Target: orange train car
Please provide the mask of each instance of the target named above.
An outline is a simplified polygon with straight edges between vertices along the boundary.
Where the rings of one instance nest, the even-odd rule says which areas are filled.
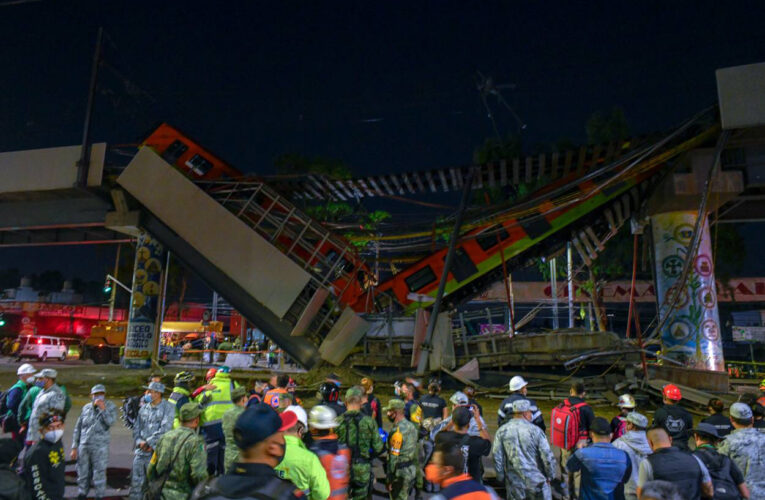
[[[313,222],[312,228],[322,228],[324,236],[317,237],[311,243],[311,249],[295,240],[307,238],[302,228],[310,218],[300,212],[285,198],[273,193],[270,197],[262,194],[271,188],[264,187],[258,196],[253,196],[253,203],[258,203],[265,213],[279,214],[287,219],[285,225],[296,226],[298,230],[291,232],[281,230],[269,234],[264,227],[258,224],[259,215],[253,212],[243,212],[238,215],[252,224],[261,235],[316,276],[324,277],[331,272],[327,285],[332,287],[340,302],[351,307],[358,312],[365,312],[366,303],[364,299],[370,282],[370,271],[349,243],[321,226],[318,222]],[[168,162],[195,181],[217,181],[206,189],[211,193],[225,185],[228,180],[259,181],[253,176],[247,176],[219,158],[174,127],[162,122],[144,141],[142,145],[153,149]]]

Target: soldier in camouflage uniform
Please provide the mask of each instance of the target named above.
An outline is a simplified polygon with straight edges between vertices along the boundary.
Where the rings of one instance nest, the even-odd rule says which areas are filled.
[[[144,395],[145,404],[141,407],[133,429],[133,436],[135,451],[131,477],[130,500],[140,500],[142,496],[142,489],[146,479],[146,471],[154,451],[160,438],[172,428],[174,416],[174,406],[162,398],[166,387],[160,382],[152,382],[147,387],[148,393]]]
[[[361,413],[362,402],[365,392],[361,386],[353,386],[347,390],[345,400],[347,411],[338,418],[340,422],[336,430],[339,442],[345,444],[351,451],[351,466],[349,498],[360,500],[366,499],[369,495],[373,479],[371,464],[372,458],[382,452],[383,444],[378,431],[377,425],[372,418]]]
[[[222,418],[222,426],[225,440],[224,463],[224,473],[229,471],[239,454],[239,450],[235,443],[233,434],[236,421],[239,416],[243,413],[248,400],[248,394],[244,387],[236,387],[231,392],[231,399],[235,406],[225,412]]]
[[[732,404],[729,411],[734,429],[718,447],[718,452],[731,458],[744,475],[745,481],[750,491],[750,498],[755,499],[765,498],[765,435],[753,428],[753,413],[750,407],[744,403],[739,403]]]
[[[95,496],[98,500],[103,497],[106,487],[106,470],[109,457],[110,429],[117,417],[117,409],[114,403],[105,399],[105,386],[98,384],[91,388],[92,402],[84,405],[73,432],[71,459],[76,461],[78,491],[79,499],[84,500],[90,488],[91,480],[95,491]]]
[[[416,479],[418,462],[418,430],[413,424],[404,417],[405,403],[399,399],[391,399],[383,411],[387,414],[387,418],[394,424],[390,432],[388,443],[387,486],[392,500],[407,500],[410,490],[414,487]]]
[[[149,481],[156,479],[167,471],[172,466],[162,489],[161,500],[185,500],[190,497],[195,486],[208,479],[207,466],[207,458],[204,439],[196,433],[202,410],[198,403],[188,402],[181,407],[178,413],[181,426],[168,432],[160,438],[148,468],[147,477]]]
[[[521,399],[513,402],[513,418],[499,428],[494,438],[493,451],[497,480],[506,482],[506,498],[513,500],[551,500],[550,479],[554,478],[556,469],[554,456],[544,433],[541,429],[532,423],[532,409],[529,400]]]
[[[40,436],[39,427],[39,420],[41,416],[54,411],[58,411],[64,413],[66,402],[66,397],[59,385],[56,384],[57,373],[55,369],[46,368],[36,375],[37,382],[42,382],[42,389],[34,401],[29,419],[29,425],[26,440],[33,442],[38,441]]]

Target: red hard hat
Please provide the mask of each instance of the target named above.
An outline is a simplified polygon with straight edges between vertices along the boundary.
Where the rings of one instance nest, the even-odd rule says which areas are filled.
[[[217,373],[217,369],[215,368],[210,368],[207,372],[205,376],[205,380],[208,381],[212,379],[216,374]]]
[[[663,387],[663,396],[670,400],[677,401],[682,400],[682,394],[680,389],[676,385],[672,384],[669,384]]]

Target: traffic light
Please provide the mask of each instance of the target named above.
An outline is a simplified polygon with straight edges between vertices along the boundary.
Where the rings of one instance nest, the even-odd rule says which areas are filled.
[[[104,284],[103,291],[105,293],[110,293],[112,290],[112,283],[108,275]]]

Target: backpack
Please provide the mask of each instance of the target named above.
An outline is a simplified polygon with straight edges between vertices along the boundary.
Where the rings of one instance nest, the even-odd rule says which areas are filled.
[[[587,405],[586,401],[573,406],[567,398],[564,402],[553,408],[551,416],[551,436],[552,444],[566,450],[573,450],[580,438],[580,408]]]
[[[137,419],[140,407],[141,396],[133,396],[131,397],[127,397],[123,399],[123,403],[121,409],[121,417],[126,427],[132,429]]]
[[[166,482],[169,477],[177,458],[183,450],[183,447],[190,437],[191,437],[195,434],[191,433],[186,436],[165,470],[156,477],[154,479],[145,481],[142,491],[142,500],[159,500]]]
[[[714,490],[714,500],[736,500],[740,499],[739,491],[731,476],[731,462],[730,458],[716,451],[703,448],[697,448],[694,453],[706,466],[712,479]]]

